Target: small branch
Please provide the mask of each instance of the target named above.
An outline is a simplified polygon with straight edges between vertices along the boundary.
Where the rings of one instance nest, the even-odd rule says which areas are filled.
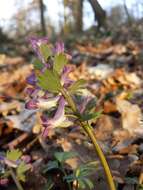
[[[24,190],[22,186],[16,176],[12,168],[9,168],[10,172],[10,174],[18,189],[19,190]]]
[[[22,142],[27,138],[29,137],[29,134],[28,133],[24,133],[22,134],[18,137],[4,146],[4,148],[14,149],[18,144]]]

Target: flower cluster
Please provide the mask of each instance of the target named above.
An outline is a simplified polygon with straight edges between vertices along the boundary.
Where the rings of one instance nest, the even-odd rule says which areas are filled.
[[[65,99],[60,92],[60,88],[67,88],[74,83],[68,76],[71,71],[72,71],[72,67],[66,65],[67,61],[70,57],[70,56],[64,53],[64,44],[60,42],[55,44],[55,47],[53,47],[48,43],[48,39],[44,37],[45,38],[41,38],[32,37],[30,40],[31,45],[35,53],[38,58],[34,63],[34,67],[35,67],[30,76],[27,77],[27,82],[30,86],[26,90],[26,94],[28,94],[30,98],[26,103],[25,107],[28,109],[35,109],[40,110],[42,114],[41,117],[41,121],[44,128],[42,129],[44,138],[48,135],[49,129],[61,126],[67,127],[73,123],[66,117],[65,113],[65,109],[66,103]],[[52,117],[49,113],[49,109],[52,113]]]
[[[88,112],[92,109],[95,104],[93,104],[93,97],[89,96],[82,97],[79,102],[79,96],[75,96],[75,92],[84,87],[85,81],[81,79],[75,82],[69,78],[69,73],[72,71],[73,67],[67,64],[69,58],[71,57],[64,52],[64,44],[60,42],[55,44],[55,47],[53,47],[48,43],[48,39],[44,37],[45,38],[39,38],[31,37],[30,40],[33,49],[38,58],[34,63],[34,69],[29,77],[27,77],[27,81],[30,86],[26,89],[26,93],[29,95],[30,99],[26,103],[25,107],[28,109],[36,109],[41,111],[42,133],[44,137],[48,136],[48,130],[58,127],[67,127],[73,125],[78,118],[82,121],[86,121],[93,118],[97,116],[97,114],[92,114],[86,112],[88,108]],[[68,107],[69,101],[72,106]],[[72,96],[71,100],[68,99]],[[74,97],[74,102],[72,101]],[[70,114],[70,118],[68,117]]]

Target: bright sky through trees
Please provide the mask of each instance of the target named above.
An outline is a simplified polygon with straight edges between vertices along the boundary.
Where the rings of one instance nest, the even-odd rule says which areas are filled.
[[[16,4],[16,3],[20,4],[21,3],[23,7],[24,6],[27,6],[28,3],[32,1],[30,0],[22,0],[22,2],[18,1],[20,0],[0,0],[0,26],[6,26],[10,19],[16,12],[18,8]],[[47,7],[47,13],[52,22],[54,21],[55,25],[59,22],[59,15],[61,15],[63,10],[62,5],[62,4],[58,3],[62,1],[61,0],[44,0],[44,2]],[[93,24],[94,16],[93,18],[92,10],[90,6],[87,2],[87,0],[85,0],[84,7],[84,23],[86,28]],[[99,0],[99,1],[101,5],[104,9],[108,10],[112,7],[118,4],[122,4],[123,2],[123,0]],[[127,7],[129,8],[137,2],[139,1],[135,0],[126,0]]]

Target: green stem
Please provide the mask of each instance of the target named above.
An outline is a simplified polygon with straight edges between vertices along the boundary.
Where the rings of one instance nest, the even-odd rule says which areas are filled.
[[[15,183],[18,189],[19,190],[24,190],[22,186],[16,176],[12,168],[9,168],[11,176],[13,179],[13,180]]]
[[[108,183],[111,190],[115,190],[116,189],[115,186],[112,175],[111,176],[111,172],[105,157],[103,153],[103,152],[98,144],[94,134],[93,130],[89,124],[85,125],[83,125],[83,127],[86,132],[90,138],[95,148],[99,158],[100,158],[101,163],[104,169]]]
[[[111,172],[105,157],[99,145],[98,144],[95,136],[91,126],[90,126],[87,121],[87,123],[80,122],[81,127],[85,130],[86,134],[88,135],[92,142],[92,144],[93,144],[99,158],[102,165],[104,169],[105,173],[110,189],[111,190],[116,190],[116,189]],[[69,105],[72,109],[74,113],[77,113],[78,112],[75,104],[72,98],[65,89],[61,89],[61,92],[63,96],[64,96],[67,101]]]
[[[60,163],[61,167],[61,169],[65,177],[67,176],[67,174],[64,168],[63,163]],[[69,182],[67,183],[68,185],[69,190],[72,190],[71,185]]]

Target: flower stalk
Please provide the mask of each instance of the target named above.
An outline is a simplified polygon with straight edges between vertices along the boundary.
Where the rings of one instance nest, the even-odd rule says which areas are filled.
[[[105,157],[99,145],[98,144],[92,128],[89,124],[88,122],[80,122],[81,127],[82,127],[92,142],[93,145],[102,165],[105,172],[106,177],[109,185],[110,190],[116,190],[115,183],[114,183],[112,175],[109,167]],[[64,88],[62,88],[61,91],[62,94],[65,98],[71,108],[74,113],[77,113],[77,109],[75,104],[72,98]]]

